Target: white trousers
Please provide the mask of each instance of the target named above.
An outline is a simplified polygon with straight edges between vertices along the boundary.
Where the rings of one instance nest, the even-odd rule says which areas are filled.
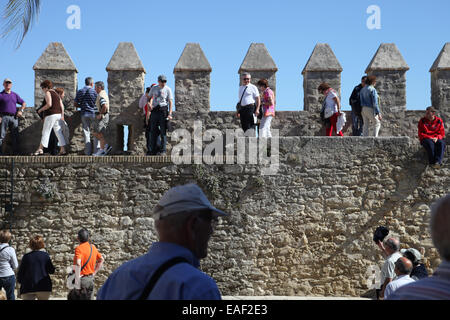
[[[373,108],[372,108],[364,106],[362,107],[363,127],[363,136],[369,136],[369,126],[374,126],[374,137],[378,137],[381,126],[381,122],[378,117],[374,115],[374,111]]]
[[[52,114],[54,115],[47,116],[44,121],[42,133],[41,144],[42,144],[44,148],[48,148],[49,141],[52,128],[54,130],[58,140],[59,144],[59,146],[65,146],[66,144],[63,133],[60,123],[61,119],[61,114]]]
[[[266,138],[270,138],[272,137],[271,130],[271,124],[273,117],[274,116],[270,116],[266,117],[263,117],[261,120],[259,133],[259,137]]]

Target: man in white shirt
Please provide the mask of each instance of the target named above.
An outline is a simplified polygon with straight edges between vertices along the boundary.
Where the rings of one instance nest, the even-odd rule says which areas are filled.
[[[387,285],[384,294],[384,299],[388,299],[391,294],[401,287],[415,281],[415,280],[410,277],[410,273],[413,271],[413,266],[410,260],[404,257],[398,259],[395,263],[395,272],[397,276],[394,280]]]
[[[237,112],[237,117],[240,118],[243,131],[245,132],[250,129],[255,130],[256,120],[258,115],[260,111],[260,106],[261,102],[259,90],[255,85],[251,84],[251,75],[248,73],[242,73],[242,79],[243,85],[239,89],[239,101],[241,106]]]
[[[378,244],[380,248],[384,253],[387,257],[381,271],[381,281],[382,285],[381,290],[379,297],[382,298],[384,297],[384,293],[387,286],[396,276],[395,271],[395,263],[399,258],[403,257],[399,250],[400,250],[400,243],[398,239],[393,238],[389,238],[383,243],[379,240]]]

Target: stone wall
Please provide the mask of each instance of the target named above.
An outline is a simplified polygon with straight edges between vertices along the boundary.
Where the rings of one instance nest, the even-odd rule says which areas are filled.
[[[427,166],[425,153],[416,141],[406,137],[390,138],[360,138],[290,137],[280,139],[280,169],[276,176],[262,176],[257,166],[245,165],[177,166],[163,158],[143,157],[19,157],[15,158],[15,203],[12,245],[17,249],[19,260],[25,252],[29,236],[36,233],[44,235],[48,250],[57,268],[56,274],[52,277],[56,293],[63,296],[66,292],[64,284],[66,267],[71,265],[77,232],[82,226],[91,229],[93,241],[106,257],[106,263],[96,280],[97,289],[112,271],[124,262],[144,254],[157,238],[150,212],[164,192],[173,186],[193,181],[198,183],[217,207],[230,213],[229,217],[222,220],[212,238],[208,256],[202,263],[202,269],[216,279],[223,295],[298,295],[359,296],[367,293],[366,272],[369,266],[382,264],[383,258],[371,238],[374,230],[379,225],[386,225],[399,236],[403,246],[410,246],[423,250],[427,266],[433,271],[440,262],[431,242],[428,230],[430,204],[438,198],[450,192],[450,168],[448,163],[438,171]],[[46,178],[59,190],[51,200],[43,200],[34,188]],[[10,169],[11,158],[1,158],[1,176]]]

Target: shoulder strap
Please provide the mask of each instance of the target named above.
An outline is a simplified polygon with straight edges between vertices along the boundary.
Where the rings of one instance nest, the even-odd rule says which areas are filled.
[[[84,269],[90,260],[92,253],[93,249],[92,248],[92,244],[90,244],[90,249],[91,249],[89,257],[85,264],[84,264],[80,270],[80,272]]]
[[[4,249],[5,249],[9,247],[9,245],[6,246],[0,250],[1,253]]]
[[[248,88],[248,86],[246,86],[245,90],[244,90],[239,103],[240,105],[242,102],[243,96],[244,96],[246,91]]]
[[[138,300],[146,300],[147,298],[150,294],[160,277],[169,269],[173,266],[180,263],[190,263],[184,258],[180,257],[176,257],[166,262],[157,269],[152,276]]]

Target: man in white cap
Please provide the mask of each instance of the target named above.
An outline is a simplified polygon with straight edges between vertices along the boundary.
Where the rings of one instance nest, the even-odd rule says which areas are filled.
[[[182,186],[174,187],[164,194],[160,201],[153,211],[155,226],[159,236],[159,242],[153,243],[148,253],[121,266],[112,273],[98,293],[97,300],[221,300],[221,294],[214,280],[198,269],[201,260],[207,256],[208,241],[213,232],[213,224],[218,217],[225,216],[225,213],[213,207],[201,189],[195,183]]]
[[[19,153],[18,145],[19,125],[19,119],[23,117],[23,113],[26,107],[26,104],[19,95],[12,91],[12,79],[6,78],[3,83],[4,90],[0,92],[0,156],[3,155],[2,147],[3,145],[3,141],[7,133],[8,128],[10,129],[11,133],[13,154],[16,155]],[[17,105],[21,105],[20,109],[17,108]]]

